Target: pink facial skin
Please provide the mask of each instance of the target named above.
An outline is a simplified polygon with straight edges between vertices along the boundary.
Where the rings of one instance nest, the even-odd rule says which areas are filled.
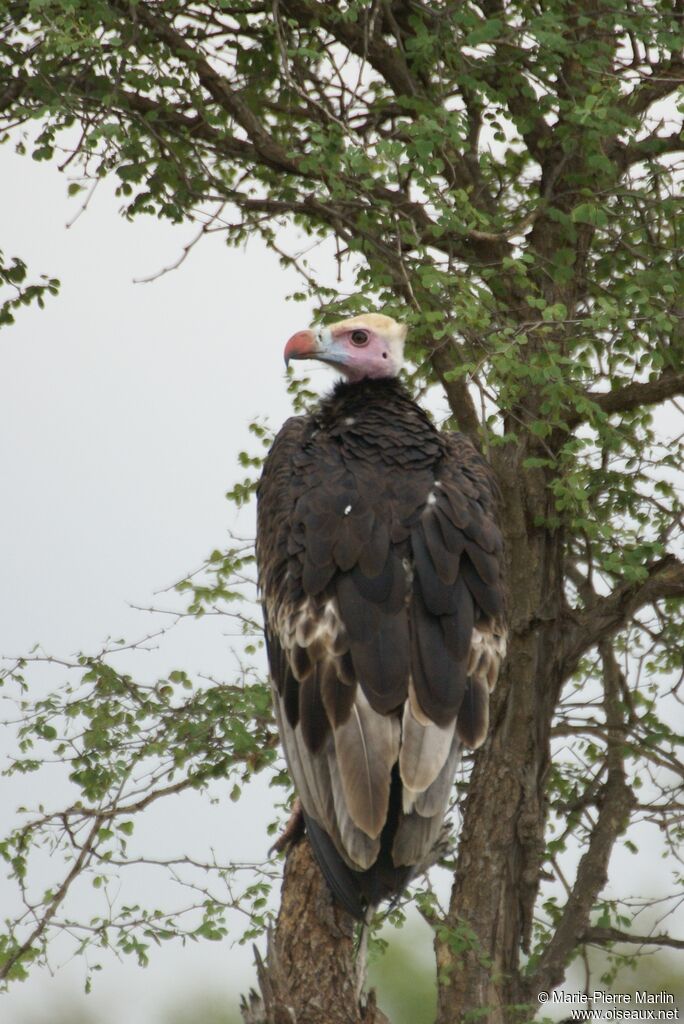
[[[334,365],[352,382],[367,378],[384,378],[396,376],[400,370],[393,357],[392,347],[388,339],[366,327],[357,328],[332,330],[324,328],[315,332],[310,330],[298,332],[289,339],[284,352],[285,360],[312,358]]]
[[[379,378],[395,376],[398,371],[394,364],[389,342],[384,338],[366,327],[332,333],[331,360],[339,364],[342,371],[350,381],[357,381],[364,378]]]

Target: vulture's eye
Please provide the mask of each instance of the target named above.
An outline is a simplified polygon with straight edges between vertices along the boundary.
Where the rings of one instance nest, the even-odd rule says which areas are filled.
[[[358,346],[362,346],[367,344],[369,339],[367,331],[363,330],[354,330],[351,334],[351,340],[354,345]]]

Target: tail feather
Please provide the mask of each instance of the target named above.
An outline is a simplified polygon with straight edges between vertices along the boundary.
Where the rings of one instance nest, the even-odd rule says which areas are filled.
[[[328,835],[307,813],[303,811],[308,836],[316,859],[337,902],[351,915],[359,921],[367,920],[369,912],[386,899],[397,899],[406,887],[415,872],[414,867],[395,864],[392,858],[391,849],[400,813],[402,785],[396,765],[392,774],[388,819],[380,838],[380,852],[374,864],[366,870],[356,871],[346,864]]]
[[[337,851],[332,841],[319,825],[304,811],[303,813],[306,825],[306,830],[318,864],[337,902],[353,917],[358,920],[365,920],[366,909],[359,890],[358,882],[355,878],[356,873],[346,865]]]

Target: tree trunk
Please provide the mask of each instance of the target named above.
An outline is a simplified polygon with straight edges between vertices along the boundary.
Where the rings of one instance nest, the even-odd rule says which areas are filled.
[[[549,760],[550,723],[561,683],[562,617],[563,612],[560,535],[537,523],[551,511],[543,474],[522,468],[523,452],[508,449],[495,461],[503,496],[502,520],[506,530],[509,593],[516,596],[509,609],[510,629],[507,663],[493,698],[489,740],[477,754],[464,814],[454,886],[446,926],[437,930],[435,945],[440,978],[438,1024],[456,1024],[472,1013],[492,1024],[512,1024],[531,1019],[533,1008],[523,1009],[530,996],[522,986],[517,972],[520,949],[528,949],[543,846],[545,807],[544,786]]]
[[[245,1024],[390,1024],[376,1005],[373,991],[361,1004],[356,992],[357,968],[354,937],[354,921],[347,913],[334,904],[328,887],[315,861],[308,841],[304,838],[293,846],[288,853],[283,882],[281,904],[275,929],[269,936],[267,957],[265,963],[256,955],[261,997],[252,992],[248,1001],[243,1001],[242,1012]]]

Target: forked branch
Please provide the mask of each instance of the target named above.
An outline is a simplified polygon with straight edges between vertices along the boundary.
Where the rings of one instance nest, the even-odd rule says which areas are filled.
[[[609,596],[597,598],[586,612],[576,617],[574,624],[567,630],[563,670],[564,678],[569,678],[576,669],[581,657],[593,647],[612,636],[633,618],[637,611],[664,599],[684,597],[684,564],[673,555],[669,554],[648,567],[647,577],[637,582],[626,582],[618,585]]]
[[[610,642],[603,642],[600,647],[603,669],[604,707],[607,729],[607,777],[599,795],[599,814],[586,851],[580,860],[574,885],[554,934],[539,961],[537,968],[529,982],[530,997],[542,990],[549,991],[562,981],[569,958],[587,931],[592,909],[608,878],[608,865],[615,842],[628,825],[630,812],[634,803],[634,797],[626,779],[623,755],[624,718],[621,701],[620,670]]]

